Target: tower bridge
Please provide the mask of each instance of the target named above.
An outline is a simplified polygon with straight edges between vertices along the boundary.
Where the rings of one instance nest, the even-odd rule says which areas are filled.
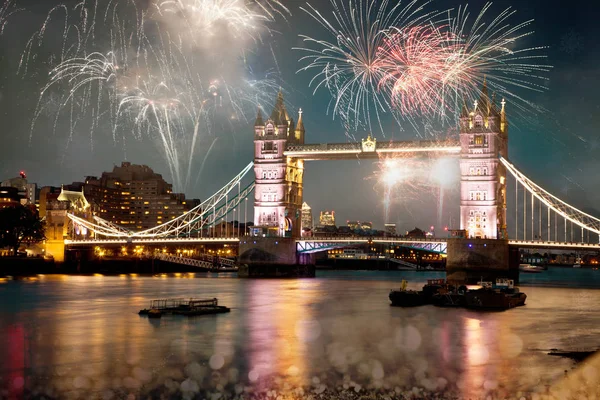
[[[301,109],[296,124],[285,107],[283,97],[280,92],[270,117],[264,119],[259,109],[254,126],[254,161],[216,193],[197,207],[177,218],[154,228],[141,231],[131,231],[95,217],[68,214],[73,226],[85,227],[86,237],[75,234],[65,242],[68,246],[107,242],[122,243],[239,243],[240,275],[253,276],[293,275],[298,276],[314,274],[314,253],[328,248],[339,247],[370,241],[378,241],[446,253],[448,277],[466,281],[499,275],[518,277],[518,248],[544,248],[600,251],[600,244],[584,242],[584,231],[594,239],[600,236],[600,220],[564,202],[535,183],[508,161],[508,124],[504,101],[497,105],[484,83],[479,98],[470,105],[465,102],[460,113],[458,138],[439,141],[429,140],[407,141],[378,141],[369,135],[357,143],[305,143],[305,131]],[[301,214],[304,172],[308,161],[353,159],[375,159],[383,157],[414,157],[424,155],[431,157],[456,155],[460,166],[460,224],[454,237],[423,241],[400,238],[302,238],[301,233]],[[248,202],[250,194],[254,193],[253,213],[255,225],[248,232],[227,231],[227,220],[247,220]],[[515,179],[515,233],[509,237],[507,216],[508,178]],[[576,233],[581,228],[581,241]]]

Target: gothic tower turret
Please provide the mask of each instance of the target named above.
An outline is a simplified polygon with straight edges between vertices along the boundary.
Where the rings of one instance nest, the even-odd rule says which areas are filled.
[[[255,148],[254,168],[255,174],[255,191],[254,214],[255,234],[269,236],[285,236],[296,237],[300,236],[300,223],[302,200],[303,161],[283,156],[288,143],[296,143],[294,124],[285,107],[282,93],[279,92],[274,108],[269,119],[264,123],[259,109],[256,120],[254,140]],[[304,129],[302,124],[302,133]]]
[[[460,117],[460,132],[461,154],[460,160],[461,180],[461,229],[466,230],[469,237],[494,239],[507,238],[506,227],[506,170],[499,160],[499,156],[507,157],[508,144],[507,125],[503,99],[500,113],[494,101],[495,95],[491,100],[488,95],[487,83],[485,80],[478,100],[474,102],[472,110],[468,110],[466,103]]]

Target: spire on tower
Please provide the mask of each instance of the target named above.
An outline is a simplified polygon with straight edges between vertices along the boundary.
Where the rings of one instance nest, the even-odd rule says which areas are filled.
[[[264,123],[262,118],[262,114],[259,106],[257,113],[257,115],[254,126],[256,127],[260,126],[264,126]]]
[[[505,105],[506,103],[504,98],[503,97],[501,102],[500,121],[500,126],[501,132],[506,133],[507,129],[506,113],[505,109]]]
[[[303,112],[301,108],[300,108],[298,112],[299,116],[298,122],[296,126],[296,132],[305,132],[302,116]]]

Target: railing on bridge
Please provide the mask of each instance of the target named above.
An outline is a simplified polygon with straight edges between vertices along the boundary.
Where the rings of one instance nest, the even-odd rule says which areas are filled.
[[[183,244],[188,243],[239,243],[240,239],[237,237],[169,237],[166,238],[159,237],[155,238],[124,238],[102,239],[85,239],[79,240],[65,239],[64,241],[65,245],[91,245],[95,244],[99,245],[108,244],[118,244],[122,245],[133,244],[162,244],[179,243]]]
[[[156,258],[163,261],[211,270],[217,270],[223,268],[237,268],[235,261],[230,259],[208,255],[202,255],[200,259],[183,257],[167,254],[160,254],[156,256]]]
[[[561,242],[538,240],[509,240],[509,245],[520,247],[539,248],[549,248],[568,249],[581,250],[600,251],[600,244],[594,243],[570,242]]]
[[[393,244],[397,244],[406,247],[438,253],[446,253],[447,247],[446,239],[438,238],[425,239],[417,238],[395,237],[347,237],[334,236],[330,237],[316,237],[300,239],[296,241],[296,248],[298,253],[313,253],[327,250],[337,248],[368,243]]]
[[[418,267],[418,265],[413,263],[408,262],[401,259],[395,258],[389,258],[388,260],[391,262],[401,265],[405,267],[408,267],[416,270]]]

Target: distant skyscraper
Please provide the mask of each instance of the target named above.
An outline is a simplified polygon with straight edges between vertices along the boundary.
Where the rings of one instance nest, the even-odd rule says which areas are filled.
[[[362,222],[361,225],[361,229],[364,230],[371,230],[372,228],[372,223],[370,222]]]
[[[323,226],[336,226],[335,221],[335,212],[333,211],[321,211],[320,216],[320,225]]]
[[[312,210],[310,206],[305,202],[303,202],[302,207],[302,229],[312,229],[313,227],[313,219]]]

